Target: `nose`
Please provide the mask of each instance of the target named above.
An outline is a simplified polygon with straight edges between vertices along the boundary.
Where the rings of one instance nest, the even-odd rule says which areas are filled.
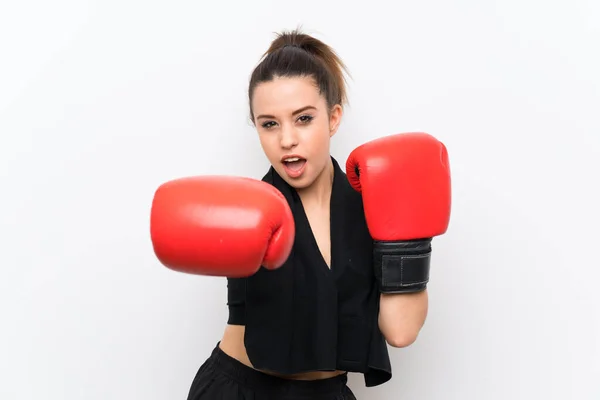
[[[290,149],[298,145],[298,136],[296,131],[293,127],[285,126],[280,130],[280,144],[282,148],[286,149]]]

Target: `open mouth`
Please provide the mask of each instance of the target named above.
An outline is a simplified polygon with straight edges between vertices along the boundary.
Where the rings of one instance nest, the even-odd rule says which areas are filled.
[[[305,168],[307,160],[301,157],[297,156],[291,156],[283,159],[282,162],[287,174],[291,177],[297,177],[301,175]]]
[[[293,171],[299,171],[305,165],[306,161],[307,160],[299,157],[294,157],[284,160],[284,165],[285,165],[287,169],[289,169]]]

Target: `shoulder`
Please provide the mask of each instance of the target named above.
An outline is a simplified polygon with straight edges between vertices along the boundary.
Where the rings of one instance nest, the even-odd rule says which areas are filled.
[[[261,179],[262,181],[270,184],[274,184],[274,168],[271,166],[264,175]]]
[[[353,188],[350,183],[345,172],[341,168],[335,159],[333,159],[335,169],[333,190],[335,191],[335,196],[331,196],[341,203],[343,203],[343,208],[347,211],[349,216],[353,219],[364,220],[364,207],[362,194]]]

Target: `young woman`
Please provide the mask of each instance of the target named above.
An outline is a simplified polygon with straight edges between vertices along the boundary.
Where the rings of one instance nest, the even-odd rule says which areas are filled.
[[[382,205],[366,213],[364,206],[365,196],[344,172],[335,158],[330,155],[330,141],[340,125],[346,100],[344,65],[332,49],[315,38],[297,31],[279,33],[252,74],[248,91],[250,114],[265,154],[272,165],[262,180],[203,178],[173,182],[158,190],[153,207],[153,238],[156,252],[163,264],[181,271],[228,277],[229,320],[222,338],[199,370],[190,388],[188,400],[213,399],[356,399],[347,385],[347,372],[363,373],[366,386],[381,385],[393,376],[386,346],[401,347],[410,345],[416,338],[426,318],[428,303],[426,287],[429,267],[429,239],[404,242],[399,246],[412,252],[395,271],[414,275],[413,281],[407,284],[391,275],[375,276],[374,263],[393,263],[389,257],[384,262],[385,242],[375,241],[365,217],[389,206],[380,191],[369,195]],[[419,136],[418,152],[429,146],[439,162],[446,149]],[[440,213],[442,226],[447,205],[442,205],[438,214],[428,205],[426,216],[430,220]],[[191,214],[189,204],[194,204],[194,228],[189,230]],[[390,179],[396,179],[401,172],[389,171]],[[394,149],[393,157],[403,157],[402,151]],[[412,208],[409,213],[418,217],[418,210]],[[390,147],[391,141],[377,146]],[[418,159],[432,159],[419,154]]]

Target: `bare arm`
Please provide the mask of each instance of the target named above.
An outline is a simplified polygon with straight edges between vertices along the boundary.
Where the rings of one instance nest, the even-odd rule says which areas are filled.
[[[427,289],[416,293],[390,294],[380,294],[380,310],[378,320],[379,327],[384,336],[389,344],[394,347],[405,347],[411,345],[417,338],[419,333],[425,322],[428,310],[428,296]]]

